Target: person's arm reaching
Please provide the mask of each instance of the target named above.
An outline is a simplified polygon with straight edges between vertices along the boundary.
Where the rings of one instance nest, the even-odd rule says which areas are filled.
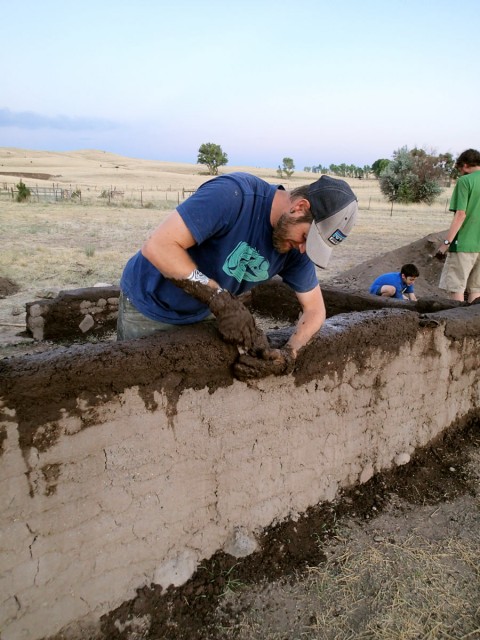
[[[197,267],[186,250],[196,245],[196,241],[178,212],[174,211],[156,228],[143,245],[141,251],[143,256],[161,272],[166,278],[180,281],[188,279],[191,274],[197,270]],[[219,287],[217,282],[209,278],[203,283],[216,291]]]
[[[186,250],[195,245],[196,241],[178,212],[174,211],[154,231],[142,246],[142,255],[167,278],[190,295],[209,307],[216,317],[218,329],[225,341],[240,346],[253,353],[261,352],[268,348],[268,342],[265,335],[257,328],[254,318],[247,308],[227,291],[222,289],[217,282],[205,274],[201,273]]]
[[[304,293],[297,293],[297,298],[302,308],[302,313],[297,323],[295,332],[292,335],[286,345],[291,349],[295,357],[300,349],[307,344],[316,332],[320,329],[324,322],[326,317],[326,311],[322,293],[320,287],[318,286],[308,292]]]
[[[326,312],[323,298],[320,287],[318,286],[309,292],[296,294],[302,308],[302,313],[296,326],[296,330],[282,349],[270,349],[262,352],[262,359],[256,358],[246,355],[240,357],[239,361],[235,366],[235,376],[241,380],[264,377],[270,375],[283,375],[293,371],[298,351],[305,346],[321,327],[326,317]]]

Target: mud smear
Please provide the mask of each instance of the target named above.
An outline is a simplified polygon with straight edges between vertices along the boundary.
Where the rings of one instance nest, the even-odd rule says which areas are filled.
[[[80,346],[0,361],[1,394],[6,407],[15,410],[19,428],[19,444],[25,456],[33,445],[43,452],[58,439],[58,421],[66,414],[81,417],[84,429],[99,423],[94,409],[123,393],[128,388],[137,387],[147,409],[155,411],[154,392],[164,392],[168,401],[169,417],[175,416],[178,398],[185,388],[200,389],[207,387],[211,391],[232,384],[231,366],[238,355],[238,350],[220,339],[214,326],[205,325],[185,328],[179,341],[176,333],[164,333],[128,342]],[[8,413],[3,413],[4,420],[9,421]],[[90,419],[86,416],[85,407],[89,409]],[[79,407],[79,399],[83,407]]]
[[[220,337],[216,328],[208,323],[187,327],[180,332],[164,332],[137,340],[96,345],[87,345],[0,361],[1,394],[6,407],[15,410],[19,428],[19,444],[25,454],[33,446],[44,452],[58,440],[58,422],[66,415],[80,416],[84,429],[100,422],[95,409],[133,387],[137,388],[146,408],[153,411],[157,408],[154,398],[155,392],[163,392],[167,398],[169,418],[175,415],[179,396],[187,388],[198,390],[207,387],[211,393],[218,388],[231,386],[234,378],[234,366],[239,356],[237,347],[225,343]],[[420,327],[418,314],[403,310],[381,309],[373,313],[341,314],[327,322],[317,336],[299,354],[292,374],[297,385],[329,375],[340,375],[344,367],[353,360],[360,367],[371,351],[381,348],[387,353],[398,353],[404,345],[414,340]],[[269,332],[271,346],[286,342],[290,331]],[[9,419],[4,410],[5,421]]]

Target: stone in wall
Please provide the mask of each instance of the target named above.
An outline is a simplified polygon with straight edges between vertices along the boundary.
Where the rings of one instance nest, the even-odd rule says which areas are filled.
[[[103,337],[110,332],[115,331],[118,312],[119,287],[109,285],[60,291],[55,299],[41,299],[26,304],[26,320],[27,332],[36,340],[73,340],[87,336]]]

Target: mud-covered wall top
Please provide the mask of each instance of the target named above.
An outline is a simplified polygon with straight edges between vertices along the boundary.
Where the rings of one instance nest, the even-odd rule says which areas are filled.
[[[163,391],[168,399],[170,416],[175,414],[178,397],[185,388],[200,389],[206,387],[211,390],[231,385],[234,378],[234,364],[238,356],[237,348],[223,342],[213,326],[199,325],[173,333],[163,333],[131,342],[91,344],[0,361],[0,392],[6,406],[15,409],[19,421],[21,446],[27,448],[32,444],[32,429],[42,423],[57,421],[64,413],[80,414],[78,399],[90,407],[100,405],[133,386],[137,387],[146,407],[155,411],[154,391]],[[300,385],[331,372],[337,372],[350,360],[361,362],[367,358],[372,348],[394,355],[415,339],[417,332],[439,325],[449,338],[459,339],[480,334],[480,305],[469,305],[439,300],[425,300],[415,304],[327,289],[324,293],[331,316],[316,337],[300,352],[293,374],[295,383]],[[277,280],[253,290],[247,302],[254,311],[294,320],[298,314],[298,304],[290,289]],[[288,339],[289,330],[269,331],[269,340],[274,347]],[[80,290],[72,297],[83,300],[85,291]],[[363,310],[356,313],[344,313],[345,308]]]

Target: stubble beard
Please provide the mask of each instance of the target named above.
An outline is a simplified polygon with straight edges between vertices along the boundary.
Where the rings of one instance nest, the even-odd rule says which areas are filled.
[[[291,248],[288,242],[288,235],[290,230],[294,224],[290,212],[283,212],[277,222],[272,233],[272,241],[275,249],[279,254],[287,253]]]

